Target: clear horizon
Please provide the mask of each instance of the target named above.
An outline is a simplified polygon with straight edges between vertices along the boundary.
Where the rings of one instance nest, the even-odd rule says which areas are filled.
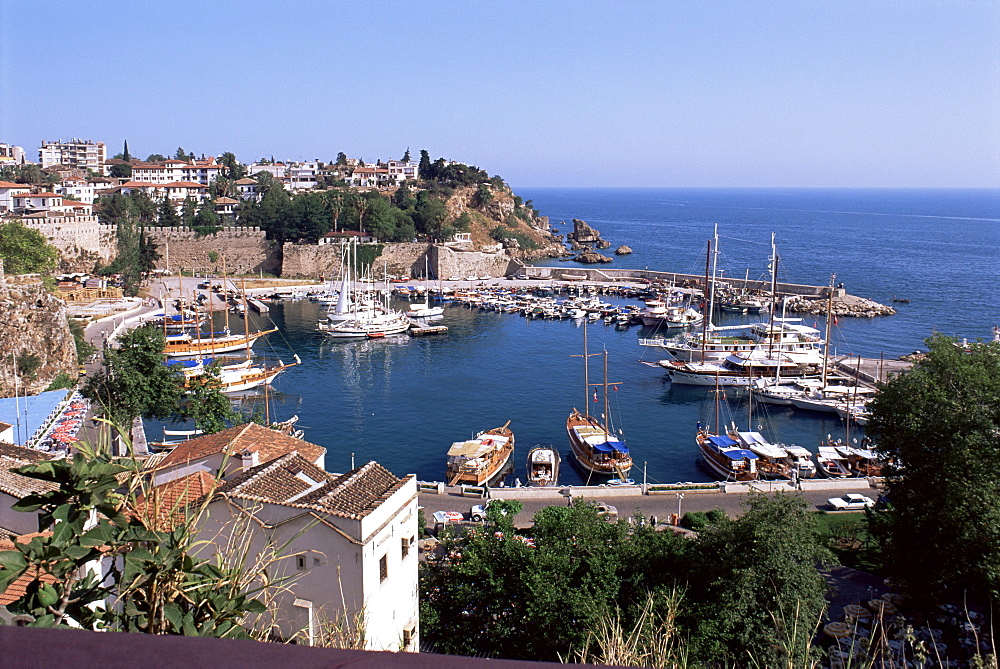
[[[44,3],[0,3],[0,141],[23,146],[34,161],[41,141],[78,137],[107,143],[110,156],[120,152],[126,139],[132,155],[234,152],[243,163],[266,158],[333,161],[338,152],[367,160],[400,158],[406,149],[477,165],[517,187],[784,188],[1000,188],[1000,4],[989,0],[889,2],[846,0],[674,3],[643,1],[627,4],[552,2],[318,3],[295,1],[276,6],[259,0],[157,4],[55,0]]]

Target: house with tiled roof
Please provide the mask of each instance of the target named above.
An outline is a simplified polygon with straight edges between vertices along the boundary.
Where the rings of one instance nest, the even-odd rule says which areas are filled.
[[[13,183],[12,182],[0,181],[0,212],[11,211],[14,207],[14,196],[20,194],[29,193],[31,189],[30,185]]]
[[[0,593],[0,606],[6,606],[18,600],[25,595],[28,587],[32,582],[37,581],[44,583],[56,583],[56,578],[47,572],[27,571],[9,584],[5,590]],[[11,551],[15,549],[15,543],[4,535],[0,540],[0,551]],[[15,536],[17,543],[28,543],[34,536],[41,536],[38,532]]]
[[[9,443],[0,443],[0,529],[13,534],[23,534],[39,531],[39,520],[37,514],[13,510],[13,505],[29,494],[54,490],[59,487],[54,483],[24,476],[10,470],[26,465],[51,459],[51,454]]]
[[[153,485],[158,485],[199,472],[206,472],[224,480],[246,469],[265,463],[294,451],[318,467],[323,467],[326,452],[325,448],[281,433],[251,422],[212,434],[199,436],[179,444],[159,463],[153,474]]]
[[[292,452],[250,468],[222,483],[210,497],[199,538],[211,542],[215,552],[222,554],[233,551],[221,538],[236,536],[250,548],[249,555],[266,556],[278,546],[278,560],[268,569],[273,581],[282,585],[273,592],[274,608],[256,624],[282,638],[312,645],[321,629],[330,621],[349,626],[361,621],[367,650],[418,650],[417,485],[414,476],[398,477],[373,461],[344,474],[330,474],[299,452]]]

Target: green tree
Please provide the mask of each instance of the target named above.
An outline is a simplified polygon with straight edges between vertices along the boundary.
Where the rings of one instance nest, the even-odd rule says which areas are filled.
[[[111,166],[109,173],[110,176],[116,178],[130,178],[132,174],[132,166],[129,164],[116,164]]]
[[[411,158],[410,150],[408,146],[401,160],[401,162],[405,163],[409,163]]]
[[[222,166],[221,175],[225,178],[231,181],[235,181],[246,176],[246,167],[238,161],[235,155],[231,152],[225,152],[218,158],[218,163]]]
[[[181,224],[181,218],[169,197],[164,196],[160,202],[158,210],[158,224],[163,227],[175,227]]]
[[[241,624],[248,614],[261,614],[265,607],[249,591],[247,575],[235,568],[220,567],[194,556],[197,515],[166,525],[145,505],[138,504],[134,494],[139,482],[139,466],[131,460],[112,461],[107,455],[95,453],[84,447],[72,459],[52,460],[20,467],[16,473],[56,485],[46,492],[30,494],[13,506],[15,510],[39,514],[41,530],[51,530],[0,554],[0,591],[25,574],[47,573],[51,580],[31,579],[23,595],[7,606],[13,613],[32,615],[31,627],[78,627],[91,630],[240,638],[248,636]],[[89,566],[102,563],[107,573],[97,573]],[[119,492],[120,477],[127,482],[125,494]]]
[[[215,199],[210,199],[202,204],[194,218],[191,226],[197,237],[205,236],[217,233],[223,228],[219,223],[218,215],[215,210]]]
[[[187,196],[182,204],[181,215],[181,221],[183,226],[190,227],[195,226],[195,218],[197,214],[198,208],[197,202],[190,196]]]
[[[146,159],[146,163],[161,163],[166,162],[167,158],[161,154],[154,153],[149,155]]]
[[[431,178],[431,163],[428,151],[422,149],[420,152],[420,157],[418,165],[418,174],[420,179],[426,180]]]
[[[432,197],[427,191],[422,191],[418,194],[413,216],[417,231],[426,235],[433,240],[441,240],[444,224],[447,217],[447,211],[442,200],[436,197]]]
[[[342,151],[337,154],[337,165],[347,165],[347,154]]]
[[[17,219],[8,223],[0,224],[0,257],[3,261],[5,273],[11,274],[44,273],[51,271],[58,261],[58,252],[39,231],[25,226]]]
[[[698,534],[697,549],[702,558],[689,574],[688,601],[693,602],[687,622],[694,631],[692,644],[695,655],[707,663],[725,660],[739,665],[751,655],[763,666],[807,666],[805,654],[826,605],[826,583],[816,567],[834,560],[816,526],[815,517],[801,497],[781,494],[771,497],[760,494],[749,497],[742,516],[734,520],[723,518]]]
[[[119,426],[130,426],[133,419],[138,416],[164,420],[176,413],[181,394],[180,373],[163,364],[163,354],[165,339],[163,332],[150,324],[126,332],[120,339],[120,347],[104,349],[104,368],[89,379],[83,390],[84,394],[94,402],[106,417]]]
[[[949,338],[938,335],[928,338],[929,354],[910,371],[882,385],[871,405],[872,416],[866,430],[889,463],[885,471],[888,508],[870,515],[870,529],[881,547],[885,570],[905,595],[921,606],[949,599],[959,602],[965,593],[991,601],[1000,595],[1000,480],[991,464],[1000,454],[1000,343],[976,343],[965,349]]]
[[[188,379],[181,399],[181,417],[187,420],[193,420],[197,428],[208,434],[218,432],[236,423],[241,416],[234,410],[231,400],[221,392],[221,384],[219,380],[219,363],[213,363],[201,374]]]
[[[188,155],[183,148],[179,147],[178,148],[175,153],[174,158],[177,160],[188,161]]]
[[[127,138],[124,142],[123,152],[121,156],[121,159],[127,162],[131,161],[132,158],[128,149]]]

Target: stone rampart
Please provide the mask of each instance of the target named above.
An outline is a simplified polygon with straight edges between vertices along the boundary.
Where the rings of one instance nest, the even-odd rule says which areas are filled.
[[[252,274],[262,272],[277,275],[281,273],[281,260],[278,246],[265,239],[265,232],[256,228],[238,227],[228,227],[215,234],[199,237],[192,231],[185,228],[146,228],[145,232],[158,246],[157,250],[161,257],[157,262],[157,267],[175,271],[180,268],[197,272],[221,273],[224,259],[226,271],[231,274]]]
[[[320,276],[331,278],[339,277],[341,266],[341,244],[327,244],[323,245],[286,243],[283,248],[282,277],[303,277],[314,278]],[[385,271],[393,275],[422,276],[424,272],[424,259],[428,252],[428,243],[387,243],[382,245],[382,253],[375,261],[373,271],[375,278],[381,278]]]
[[[473,251],[463,251],[443,246],[433,246],[431,253],[431,262],[432,272],[437,271],[437,278],[480,276],[503,277],[513,272],[514,268],[520,268],[522,264],[504,252],[488,253]]]

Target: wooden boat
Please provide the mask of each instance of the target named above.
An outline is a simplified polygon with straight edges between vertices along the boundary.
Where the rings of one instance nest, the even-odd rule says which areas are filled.
[[[830,478],[843,478],[851,476],[851,471],[847,465],[847,460],[836,449],[831,446],[819,446],[817,460],[820,471],[826,476]]]
[[[552,486],[557,485],[560,461],[560,456],[556,448],[552,446],[535,446],[529,452],[527,459],[527,479],[530,486]]]
[[[249,334],[235,334],[225,333],[218,336],[211,336],[203,338],[191,334],[167,335],[164,354],[169,357],[189,357],[209,355],[251,348],[257,339],[277,331],[277,327],[272,329]]]
[[[449,485],[472,485],[476,486],[487,485],[502,472],[514,451],[514,434],[509,428],[510,420],[504,426],[481,432],[473,439],[453,443],[448,452],[446,479]]]
[[[589,473],[624,479],[633,466],[633,460],[625,443],[616,436],[607,423],[603,423],[597,418],[574,408],[566,422],[566,429],[572,452],[579,465]],[[584,325],[584,384],[586,397],[585,402],[590,403],[590,391],[586,325]],[[602,384],[604,392],[604,416],[609,416],[607,365],[607,351],[604,351],[604,379]],[[596,390],[593,396],[596,402]]]
[[[710,433],[707,429],[703,429],[699,422],[696,438],[700,453],[705,464],[713,471],[728,481],[753,481],[759,478],[757,468],[758,456],[752,451],[742,448],[738,442],[727,435],[718,435]]]

